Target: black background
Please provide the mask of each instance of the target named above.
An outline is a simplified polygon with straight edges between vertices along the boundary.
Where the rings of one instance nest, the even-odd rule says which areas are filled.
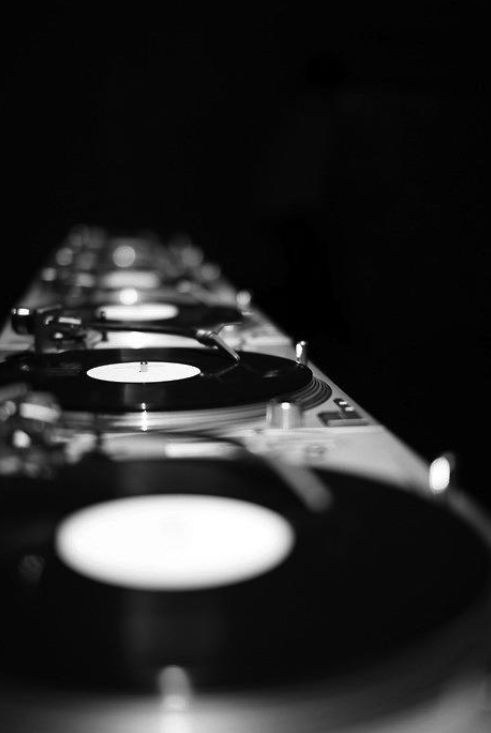
[[[34,9],[20,3],[2,19],[2,138],[3,218],[0,302],[4,313],[72,223],[84,222],[122,228],[154,228],[162,234],[187,230],[237,285],[253,290],[260,305],[293,334],[308,339],[316,362],[358,401],[427,457],[448,448],[460,454],[462,480],[485,499],[487,488],[490,344],[489,333],[490,255],[485,187],[489,162],[484,153],[488,134],[486,51],[488,43],[484,2],[385,3],[322,4],[271,2],[260,8],[242,4],[138,3],[130,10],[121,5],[59,2]]]

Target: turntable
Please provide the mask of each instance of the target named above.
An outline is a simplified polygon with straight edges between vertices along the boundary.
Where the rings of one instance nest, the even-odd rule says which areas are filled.
[[[241,330],[253,324],[252,319],[236,307],[219,303],[206,304],[188,297],[159,298],[148,300],[137,294],[134,300],[127,297],[127,291],[123,291],[118,299],[108,298],[104,301],[80,302],[73,305],[69,299],[65,304],[52,304],[36,309],[21,307],[13,309],[11,315],[12,328],[17,334],[34,337],[34,345],[37,351],[51,350],[82,343],[88,348],[115,346],[137,347],[146,345],[151,346],[196,346],[196,334],[210,332],[216,335],[225,328],[228,336],[233,332],[238,338]]]
[[[151,235],[111,236],[99,229],[82,227],[73,230],[22,299],[0,335],[0,582],[4,591],[0,612],[0,726],[14,733],[34,730],[119,733],[299,733],[421,733],[476,733],[489,648],[491,571],[488,522],[453,483],[450,459],[442,456],[429,467],[310,362],[306,342],[295,343],[260,311],[247,292],[237,291],[185,237],[161,245]]]
[[[230,423],[235,424],[264,416],[269,400],[293,400],[306,408],[323,402],[329,394],[329,387],[315,378],[307,366],[285,358],[247,352],[235,352],[220,345],[217,349],[172,348],[162,349],[138,349],[136,358],[133,349],[109,349],[74,351],[63,351],[59,353],[21,353],[13,355],[0,365],[0,384],[23,381],[33,389],[46,391],[54,395],[62,407],[66,424],[83,429],[97,423],[102,429],[200,429],[220,430]]]
[[[286,460],[313,463],[383,477],[404,485],[427,486],[427,465],[310,362],[306,342],[295,343],[257,307],[248,292],[235,289],[189,240],[180,236],[161,246],[163,259],[174,262],[184,279],[149,290],[132,286],[100,291],[91,280],[85,288],[71,286],[56,293],[37,279],[18,305],[41,314],[52,308],[61,316],[68,315],[64,324],[52,318],[49,340],[45,330],[20,333],[7,324],[0,337],[0,347],[6,358],[0,369],[2,381],[29,376],[28,382],[43,390],[53,367],[55,375],[64,357],[46,354],[61,351],[92,351],[120,350],[104,363],[149,361],[142,350],[154,361],[182,362],[167,349],[192,349],[190,365],[206,375],[209,360],[222,360],[226,376],[218,378],[216,363],[211,371],[213,387],[228,392],[230,381],[253,361],[251,378],[263,356],[280,360],[282,375],[287,364],[291,379],[279,381],[267,377],[259,388],[241,390],[236,402],[210,406],[200,396],[200,409],[185,402],[169,411],[167,394],[207,383],[199,374],[182,382],[168,382],[162,402],[144,399],[146,394],[158,389],[152,384],[138,390],[145,393],[135,410],[124,411],[125,402],[106,400],[109,411],[98,418],[101,430],[205,429],[232,435],[266,452],[273,451]],[[77,273],[83,276],[96,274],[123,240],[96,229],[82,227],[74,230],[52,257],[52,263],[61,250],[95,255],[97,264],[93,272]],[[69,424],[78,430],[93,425],[95,412],[84,405],[83,410],[69,410]],[[126,390],[122,387],[92,381],[92,391],[107,393]],[[123,244],[145,253],[144,236],[125,238]],[[92,316],[110,321],[105,331],[101,327],[84,329]],[[240,353],[241,364],[234,366],[224,351]],[[116,268],[130,277],[137,271],[134,265]],[[77,355],[77,359],[96,359],[95,367],[105,365],[98,357]],[[21,351],[32,352],[34,337],[36,356],[17,357]],[[49,367],[40,371],[43,358]],[[149,239],[154,252],[156,238]],[[134,383],[127,389],[136,395]],[[70,270],[70,263],[57,269]],[[205,332],[196,340],[197,331]],[[156,406],[148,410],[149,401]]]
[[[2,480],[0,576],[5,598],[0,611],[3,674],[9,670],[8,696],[3,705],[3,721],[11,733],[27,731],[35,718],[40,730],[117,731],[283,732],[386,733],[390,731],[460,733],[474,721],[489,643],[491,561],[488,528],[469,502],[452,490],[425,497],[382,483],[329,471],[287,470],[275,460],[257,458],[233,443],[208,438],[146,435],[97,441],[73,464],[60,467],[54,479],[12,477]]]

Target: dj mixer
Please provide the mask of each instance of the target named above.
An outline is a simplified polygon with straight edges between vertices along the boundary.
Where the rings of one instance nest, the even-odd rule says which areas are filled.
[[[238,291],[189,239],[181,235],[163,243],[153,233],[114,235],[96,227],[75,227],[59,245],[4,324],[0,339],[0,580],[4,588],[0,614],[0,725],[7,731],[226,733],[483,733],[491,724],[487,691],[491,617],[491,526],[480,508],[454,484],[451,456],[439,456],[429,466],[309,361],[307,342],[294,343],[254,302],[248,291]]]

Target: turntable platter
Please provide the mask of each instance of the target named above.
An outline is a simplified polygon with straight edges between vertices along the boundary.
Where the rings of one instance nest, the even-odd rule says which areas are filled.
[[[65,685],[151,691],[162,670],[174,667],[185,669],[197,694],[235,689],[277,696],[310,685],[307,701],[315,694],[322,705],[342,682],[350,691],[378,679],[411,695],[411,685],[427,682],[429,695],[436,677],[451,675],[456,658],[461,666],[489,620],[490,557],[488,548],[470,526],[439,504],[373,481],[327,472],[318,475],[330,500],[323,511],[312,511],[269,466],[252,460],[196,459],[133,460],[114,462],[95,454],[74,467],[65,467],[54,481],[11,479],[3,485],[3,509],[0,521],[0,581],[6,593],[0,611],[3,654],[1,662],[25,678],[62,678]],[[224,576],[215,584],[141,589],[141,583],[104,574],[94,577],[87,562],[95,551],[92,544],[84,562],[74,563],[60,547],[60,534],[85,511],[104,518],[107,507],[130,501],[173,499],[242,502],[279,519],[291,531],[294,541],[271,565],[250,575]],[[172,541],[190,526],[167,519],[161,525]],[[127,548],[137,544],[136,524],[134,532],[124,519]],[[106,549],[110,554],[113,538],[108,535]],[[183,560],[183,578],[190,569]],[[105,553],[103,536],[98,552]],[[221,554],[227,555],[226,539]]]
[[[325,398],[327,386],[317,389],[317,383],[308,367],[285,358],[256,353],[241,352],[238,364],[212,349],[184,348],[152,349],[138,350],[139,362],[135,362],[135,351],[131,349],[102,349],[94,351],[73,351],[40,354],[28,353],[14,355],[0,365],[0,382],[24,381],[33,388],[53,393],[64,410],[94,414],[136,414],[156,412],[218,411],[222,408],[241,408],[265,403],[273,398],[296,395],[301,399],[303,395],[312,400]],[[170,382],[164,377],[158,381],[147,380],[146,375],[155,373],[157,363],[172,364],[182,375]],[[132,370],[136,373],[125,382],[101,380],[101,376],[115,370]],[[139,372],[139,363],[144,364]]]

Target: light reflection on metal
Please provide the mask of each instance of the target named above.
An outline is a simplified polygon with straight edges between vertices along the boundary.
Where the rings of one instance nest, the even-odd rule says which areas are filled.
[[[308,365],[308,346],[307,342],[302,340],[296,343],[295,348],[296,360],[298,364],[304,365]]]
[[[272,400],[267,404],[266,413],[266,423],[269,428],[276,428],[286,430],[301,427],[303,423],[303,415],[301,407],[297,404],[293,402]]]
[[[448,490],[451,484],[452,475],[455,465],[455,460],[452,454],[444,454],[433,460],[431,464],[430,464],[428,477],[429,487],[433,494],[442,494]]]

